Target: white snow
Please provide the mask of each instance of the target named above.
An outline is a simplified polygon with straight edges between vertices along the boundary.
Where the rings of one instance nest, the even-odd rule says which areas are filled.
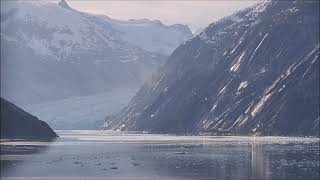
[[[214,111],[217,106],[218,103],[215,103],[211,110],[212,111]]]
[[[127,125],[123,124],[119,127],[119,130],[123,130],[126,126]]]
[[[259,73],[262,74],[266,72],[266,68],[265,67],[261,68],[261,69]]]
[[[268,100],[272,97],[273,93],[271,91],[270,93],[263,96],[259,101],[253,108],[253,109],[250,114],[251,114],[252,118],[253,117],[259,112],[260,112],[260,111]]]
[[[277,91],[280,92],[286,87],[286,86],[287,85],[282,85],[282,87]]]
[[[240,38],[237,43],[237,44],[233,49],[231,52],[231,54],[234,53],[234,52],[239,46],[243,41],[244,39],[244,35],[245,37],[246,31]]]
[[[311,51],[310,52],[305,58],[301,60],[296,64],[291,65],[285,72],[285,73],[280,76],[265,90],[264,94],[260,99],[258,103],[254,106],[251,112],[251,116],[254,117],[262,108],[265,104],[272,96],[273,95],[275,86],[284,79],[288,77],[294,70],[311,56],[317,49],[317,47]],[[277,91],[282,91],[285,87],[285,85],[281,85],[283,86]]]
[[[252,62],[251,61],[255,54],[262,44],[267,36],[268,36],[268,33],[266,33],[263,38],[255,49],[251,57],[248,62]]]
[[[219,92],[219,95],[224,94],[226,90],[227,86],[228,85],[224,86]]]
[[[4,5],[7,9],[16,8],[17,10],[14,16],[10,17],[8,21],[1,22],[1,32],[5,33],[12,23],[21,22],[21,21],[31,26],[24,28],[30,28],[27,32],[25,29],[17,29],[19,39],[35,52],[41,55],[54,56],[58,61],[61,56],[67,56],[77,50],[80,54],[82,50],[93,50],[97,47],[102,44],[106,45],[112,48],[117,48],[112,40],[120,40],[120,38],[114,30],[106,27],[108,23],[96,16],[84,13],[80,14],[79,12],[63,8],[56,4],[51,2],[23,1],[6,1]],[[41,30],[40,34],[46,32],[47,36],[42,36],[37,33],[40,29]],[[36,28],[37,27],[42,27],[37,29],[37,32],[31,28]],[[57,49],[57,51],[53,51],[52,48]],[[97,23],[98,20],[102,22]],[[14,37],[9,37],[14,39]]]
[[[243,56],[245,55],[246,51],[243,51],[241,54],[232,65],[230,69],[230,72],[237,72],[241,64]]]
[[[248,83],[248,81],[242,81],[239,85],[238,89],[236,90],[240,91],[242,89],[247,87]]]
[[[225,51],[223,54],[224,57],[226,55],[228,51]]]
[[[234,124],[237,124],[238,127],[245,123],[245,121],[246,123],[249,118],[247,115],[240,115]]]
[[[154,91],[158,86],[160,84],[164,77],[164,76],[163,74],[157,82],[155,82],[155,84],[153,86],[152,90]]]
[[[261,127],[260,126],[258,123],[254,129],[252,129],[252,132],[256,132],[257,128]]]

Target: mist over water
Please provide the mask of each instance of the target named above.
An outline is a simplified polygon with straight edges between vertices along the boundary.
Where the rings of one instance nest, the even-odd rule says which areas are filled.
[[[233,179],[315,179],[319,178],[319,138],[271,137],[212,136],[182,136],[147,134],[135,134],[106,131],[84,130],[64,131],[57,131],[60,137],[53,142],[45,142],[9,141],[1,143],[1,147],[20,146],[27,148],[33,146],[46,147],[46,149],[33,154],[1,155],[1,161],[7,161],[10,166],[1,173],[1,179],[119,179],[164,179],[177,180],[200,179],[218,179],[222,180]]]
[[[24,110],[34,115],[40,119],[46,122],[54,129],[96,129],[104,123],[106,116],[118,111],[125,106],[134,95],[137,90],[135,89],[117,88],[104,93],[95,94],[87,96],[77,97],[72,97],[60,100],[22,106]]]

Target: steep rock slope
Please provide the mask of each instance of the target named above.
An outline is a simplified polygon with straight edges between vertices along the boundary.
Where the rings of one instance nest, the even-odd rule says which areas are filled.
[[[35,138],[39,139],[44,138],[52,138],[57,137],[57,134],[44,122],[35,117],[2,98],[1,99],[1,138]]]
[[[105,124],[106,128],[125,130],[134,130],[158,132],[190,133],[204,132],[215,133],[285,135],[318,135],[319,129],[319,1],[265,1],[223,19],[208,26],[202,33],[178,47],[170,56],[165,66],[145,84],[127,106],[120,113],[108,118]]]
[[[1,89],[2,96],[15,103],[20,104],[29,104],[64,98],[72,96],[86,95],[106,91],[113,88],[120,87],[136,88],[167,59],[165,55],[149,52],[127,42],[122,39],[119,31],[115,29],[103,18],[99,16],[80,12],[73,9],[68,6],[65,1],[55,4],[51,2],[37,1],[3,1],[1,5]]]

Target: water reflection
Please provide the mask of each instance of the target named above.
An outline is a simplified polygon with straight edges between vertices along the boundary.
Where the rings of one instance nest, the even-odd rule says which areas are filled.
[[[311,179],[319,179],[319,139],[309,138],[253,137],[209,137],[156,135],[124,134],[111,134],[100,132],[66,132],[55,142],[51,144],[49,149],[16,166],[13,171],[1,175],[3,179],[26,177],[32,179],[80,179],[84,176],[88,179],[126,179],[133,178],[137,179],[186,180],[216,179],[221,180],[246,180]]]
[[[251,178],[249,179],[256,179],[264,177],[262,178],[268,180],[269,180],[269,172],[270,174],[269,165],[269,159],[268,154],[265,154],[263,153],[263,149],[260,145],[259,141],[256,141],[256,137],[253,137],[253,140],[251,146]]]
[[[46,152],[49,147],[49,144],[54,141],[55,141],[55,138],[49,138],[51,139],[41,140],[35,140],[13,139],[1,139],[0,144],[0,170],[2,173],[6,173],[9,171],[16,171],[13,169],[25,161],[31,160],[33,154],[38,154]]]
[[[172,143],[162,144],[155,144],[137,147],[139,149],[132,151],[145,152],[137,158],[146,163],[148,167],[154,167],[147,170],[154,171],[154,174],[158,174],[157,178],[166,177],[176,177],[181,180],[187,177],[191,179],[211,179],[228,180],[255,179],[259,180],[282,179],[318,179],[319,175],[318,169],[319,167],[319,144],[297,142],[291,143],[278,141],[274,142],[270,141],[261,141],[261,138],[250,138],[246,140],[242,139],[234,142],[230,141],[225,142],[217,141],[202,141],[202,143],[196,142],[176,144]]]

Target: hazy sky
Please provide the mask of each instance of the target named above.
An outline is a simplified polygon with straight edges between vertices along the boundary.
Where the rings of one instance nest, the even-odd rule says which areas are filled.
[[[157,19],[161,21],[165,24],[171,24],[180,23],[189,25],[193,31],[199,28],[207,25],[231,13],[252,5],[258,1],[250,1],[236,0],[234,1],[228,0],[196,1],[173,1],[169,0],[163,1],[111,1],[105,0],[101,1],[97,0],[66,0],[71,7],[78,10],[98,14],[103,14],[113,18],[126,20],[129,19],[138,19],[147,18],[153,20]]]

